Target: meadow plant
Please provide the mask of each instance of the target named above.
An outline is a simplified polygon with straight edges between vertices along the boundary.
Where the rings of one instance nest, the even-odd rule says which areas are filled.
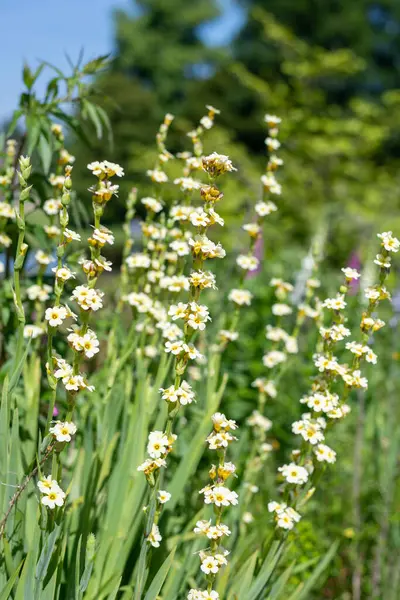
[[[77,217],[79,202],[72,181],[74,158],[67,149],[70,133],[57,122],[63,119],[74,131],[77,124],[52,104],[38,102],[35,107],[45,115],[48,154],[29,141],[29,159],[18,141],[8,138],[0,167],[0,241],[3,250],[2,275],[0,454],[0,501],[1,519],[0,600],[4,598],[177,600],[278,599],[304,600],[321,597],[322,576],[334,559],[336,545],[322,551],[311,575],[296,585],[290,576],[302,572],[302,566],[288,563],[292,540],[302,540],[302,519],[306,505],[317,501],[325,470],[340,457],[341,421],[349,415],[353,390],[367,390],[368,382],[362,367],[377,364],[375,333],[385,325],[376,313],[380,301],[391,298],[385,284],[400,243],[390,231],[378,235],[382,246],[374,262],[379,269],[378,282],[363,291],[368,302],[361,315],[360,334],[350,341],[353,323],[351,285],[361,274],[346,266],[337,294],[319,302],[319,259],[314,260],[301,299],[294,299],[292,283],[272,274],[277,271],[263,259],[262,242],[266,216],[278,211],[275,201],[283,189],[276,173],[283,163],[279,153],[280,117],[266,114],[268,161],[254,205],[254,219],[241,226],[248,236],[247,249],[229,257],[217,237],[218,228],[224,226],[225,181],[235,177],[240,164],[212,147],[219,111],[211,105],[187,138],[192,146],[172,154],[167,138],[175,117],[167,113],[156,136],[156,161],[146,170],[152,193],[133,186],[125,199],[126,215],[119,235],[108,228],[107,205],[119,201],[118,179],[124,175],[123,167],[105,159],[86,165],[94,179],[89,189],[93,217],[85,224]],[[237,418],[226,385],[232,373],[231,342],[240,343],[248,318],[265,331],[267,345],[264,355],[252,355],[250,346],[241,360],[262,363],[263,375],[245,383],[250,402]],[[275,475],[274,463],[283,426],[288,425],[284,407],[286,377],[291,381],[290,404],[298,395],[306,410],[292,425],[292,433],[301,441]],[[310,360],[316,370],[308,393],[301,395],[308,374],[296,381],[292,369]],[[262,316],[251,309],[265,280],[273,300],[262,305]],[[312,358],[305,349],[317,332],[316,350]],[[107,257],[111,247],[115,250],[114,267]],[[291,448],[293,436],[285,436],[281,442]],[[241,404],[244,390],[232,390]],[[136,235],[132,222],[140,222],[140,235]],[[94,115],[85,99],[86,115]],[[209,467],[209,451],[216,457]],[[225,297],[224,314],[218,308]],[[287,279],[296,279],[293,268]]]

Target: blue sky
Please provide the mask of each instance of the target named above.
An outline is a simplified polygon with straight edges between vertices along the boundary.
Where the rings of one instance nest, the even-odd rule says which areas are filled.
[[[21,79],[21,72],[25,60],[33,69],[41,59],[49,61],[62,69],[67,68],[66,53],[75,61],[82,47],[87,60],[101,54],[105,54],[113,50],[113,30],[112,11],[117,8],[132,9],[134,2],[129,0],[38,0],[1,0],[0,43],[0,70],[2,81],[0,96],[0,121],[9,115],[15,107],[23,86]],[[242,14],[235,4],[235,0],[219,0],[224,9],[224,16],[205,29],[205,36],[224,44],[237,30],[242,22]]]

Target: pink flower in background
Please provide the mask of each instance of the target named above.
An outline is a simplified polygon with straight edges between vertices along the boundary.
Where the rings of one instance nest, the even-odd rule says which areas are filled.
[[[351,268],[355,269],[360,272],[361,268],[361,261],[358,252],[354,251],[350,257],[349,261],[347,266]],[[349,294],[354,295],[358,293],[360,286],[360,280],[353,279],[349,285]]]
[[[59,411],[57,407],[55,406],[54,405],[53,412],[53,417],[57,417],[59,415]]]
[[[247,271],[245,279],[249,279],[252,278],[260,273],[262,269],[262,262],[264,248],[264,244],[262,235],[260,235],[257,239],[255,244],[254,249],[253,255],[259,260],[259,263],[258,268],[252,271]]]

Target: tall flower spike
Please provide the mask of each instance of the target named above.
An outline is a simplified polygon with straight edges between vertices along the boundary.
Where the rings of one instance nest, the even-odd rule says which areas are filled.
[[[355,269],[342,268],[345,279],[336,297],[326,299],[322,306],[331,311],[332,317],[329,326],[321,327],[320,334],[323,340],[322,352],[313,357],[318,373],[313,382],[310,392],[299,401],[306,405],[309,411],[303,414],[300,420],[293,423],[292,432],[303,439],[301,449],[293,451],[291,461],[278,469],[281,478],[284,482],[282,488],[285,500],[282,504],[271,500],[267,507],[273,515],[278,529],[292,529],[301,517],[298,511],[314,491],[317,477],[324,463],[335,463],[337,453],[325,443],[326,431],[338,420],[345,417],[350,411],[347,401],[351,390],[368,387],[368,381],[361,371],[362,362],[376,363],[377,357],[368,344],[370,334],[379,329],[385,324],[373,314],[381,300],[390,299],[390,295],[384,284],[390,270],[390,253],[399,251],[400,241],[389,232],[377,235],[382,241],[379,283],[365,290],[368,306],[361,316],[361,340],[344,343],[347,349],[354,355],[351,367],[341,364],[334,353],[338,344],[351,334],[344,324],[345,320],[343,313],[346,306],[346,297],[351,281],[359,278],[359,274]],[[345,384],[341,398],[334,390],[333,385],[341,380]]]
[[[226,485],[229,477],[235,474],[236,468],[234,464],[226,461],[228,445],[237,439],[232,433],[237,427],[236,422],[227,418],[223,413],[216,413],[212,416],[213,430],[206,440],[210,450],[216,451],[218,458],[218,465],[212,464],[209,472],[211,483],[198,492],[203,495],[205,505],[212,505],[215,513],[215,522],[211,519],[197,521],[194,533],[206,537],[208,545],[208,549],[200,551],[199,556],[201,563],[200,569],[207,578],[207,590],[191,589],[188,594],[188,600],[195,598],[219,598],[218,593],[213,590],[213,585],[220,568],[227,564],[227,557],[229,553],[223,546],[223,538],[229,536],[231,532],[228,526],[222,522],[224,508],[238,504],[238,494]]]
[[[260,259],[262,251],[262,234],[265,217],[277,210],[276,204],[269,199],[270,195],[281,195],[281,187],[276,180],[275,173],[284,162],[277,155],[272,153],[268,145],[268,161],[266,167],[266,173],[261,176],[262,188],[262,199],[255,204],[255,218],[253,222],[245,223],[242,228],[249,235],[249,244],[247,253],[239,255],[236,260],[237,265],[240,269],[239,288],[232,289],[227,297],[233,304],[234,310],[230,317],[228,327],[219,332],[220,351],[224,350],[229,342],[237,340],[239,334],[236,330],[239,321],[240,309],[244,306],[251,306],[252,294],[247,290],[243,289],[245,279],[258,271],[260,264]],[[266,114],[265,119],[268,127],[268,139],[273,139],[280,145],[277,139],[281,118]]]

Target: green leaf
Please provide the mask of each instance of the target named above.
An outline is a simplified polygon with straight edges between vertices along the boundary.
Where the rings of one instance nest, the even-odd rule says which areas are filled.
[[[39,139],[38,147],[38,151],[42,164],[45,174],[49,174],[52,161],[53,150],[51,144],[42,132]]]
[[[28,115],[26,119],[27,137],[27,142],[26,153],[30,156],[37,145],[41,131],[41,125],[40,118],[35,115]]]
[[[7,137],[11,136],[14,132],[17,126],[19,120],[23,114],[23,111],[20,109],[18,109],[14,111],[12,118],[7,130]]]
[[[304,584],[303,584],[290,596],[289,600],[307,600],[309,597],[309,593],[323,572],[327,567],[333,558],[337,551],[339,544],[339,540],[333,543],[324,557]]]
[[[61,529],[61,525],[56,525],[53,531],[48,535],[46,539],[37,564],[35,575],[35,598],[40,598],[41,587],[41,583],[44,579],[46,577],[47,571],[54,549],[57,540]]]
[[[23,81],[26,86],[30,91],[35,80],[34,75],[27,64],[25,62],[23,69]]]
[[[260,569],[259,574],[255,580],[248,593],[248,598],[245,600],[256,600],[268,582],[284,550],[284,542],[274,541]]]
[[[176,546],[168,556],[163,563],[154,578],[145,596],[144,600],[157,600],[162,587],[170,569],[176,552]]]
[[[21,561],[21,562],[7,583],[0,593],[0,600],[8,600],[11,596],[11,592],[18,576],[24,561]]]
[[[252,581],[258,555],[258,550],[252,554],[239,570],[236,575],[234,579],[233,584],[229,591],[229,598],[245,598],[247,593],[250,588]]]
[[[281,597],[281,593],[284,592],[284,596],[286,593],[285,588],[286,584],[290,577],[294,568],[295,562],[289,565],[274,584],[270,593],[265,600],[277,600]]]
[[[83,105],[86,112],[89,118],[95,126],[97,138],[101,139],[103,132],[103,128],[101,120],[97,112],[97,107],[88,101],[84,101]]]
[[[85,64],[82,68],[82,73],[87,75],[94,74],[106,66],[110,59],[110,54],[102,55],[92,60]]]

